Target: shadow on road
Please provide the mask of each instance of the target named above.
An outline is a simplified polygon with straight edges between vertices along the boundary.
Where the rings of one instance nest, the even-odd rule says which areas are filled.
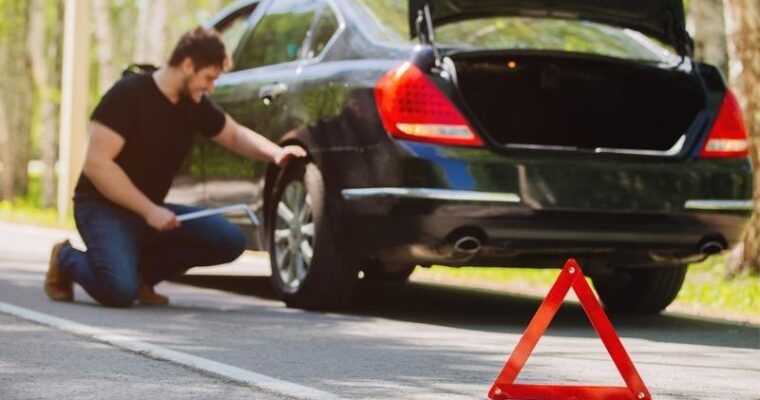
[[[541,299],[500,292],[417,283],[393,284],[361,282],[350,305],[339,312],[354,315],[378,317],[396,320],[491,332],[522,333],[540,304]],[[760,349],[760,328],[751,325],[665,314],[650,316],[611,316],[612,323],[621,335],[662,342]],[[266,277],[208,276],[195,276],[178,277],[177,282],[198,286],[217,289],[269,299],[277,299]],[[562,307],[549,328],[550,332],[561,329],[561,336],[578,337],[592,337],[596,335],[579,304],[566,303]]]

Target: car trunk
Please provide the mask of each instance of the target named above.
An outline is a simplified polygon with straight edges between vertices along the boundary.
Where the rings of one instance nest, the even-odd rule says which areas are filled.
[[[481,133],[500,145],[518,147],[522,145],[544,146],[601,151],[628,150],[632,151],[661,152],[665,155],[675,155],[686,134],[698,134],[689,130],[698,115],[705,107],[704,89],[696,76],[682,71],[657,67],[639,62],[607,59],[597,57],[553,54],[483,55],[467,53],[449,56],[455,64],[459,92],[470,117],[476,121]]]

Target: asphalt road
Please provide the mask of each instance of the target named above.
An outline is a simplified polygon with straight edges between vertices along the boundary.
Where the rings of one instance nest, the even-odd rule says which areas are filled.
[[[362,284],[351,308],[341,313],[320,313],[289,309],[276,300],[268,284],[266,259],[247,256],[232,266],[198,271],[176,282],[162,283],[157,289],[171,296],[171,307],[100,308],[79,288],[73,304],[53,303],[40,290],[50,245],[62,237],[62,232],[0,224],[0,399],[258,398],[483,399],[540,303],[540,299],[508,294],[414,283],[405,285]],[[667,315],[644,317],[612,317],[612,322],[654,399],[760,399],[760,327],[751,325]],[[579,305],[564,304],[517,380],[524,383],[623,385],[622,380]]]

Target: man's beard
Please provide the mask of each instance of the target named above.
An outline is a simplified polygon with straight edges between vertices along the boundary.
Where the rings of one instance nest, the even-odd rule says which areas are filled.
[[[193,93],[190,87],[190,83],[192,79],[193,75],[185,78],[183,82],[179,93],[181,97],[183,97],[190,100],[196,103],[196,99],[193,97]]]
[[[190,85],[191,77],[185,77],[183,81],[179,93],[181,97],[190,98],[192,98],[190,87]]]

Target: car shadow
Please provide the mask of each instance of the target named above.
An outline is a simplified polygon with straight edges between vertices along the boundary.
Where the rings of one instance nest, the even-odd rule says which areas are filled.
[[[523,332],[543,299],[495,291],[412,282],[403,284],[378,283],[361,281],[348,307],[336,311],[343,314],[384,318],[401,321],[431,324],[462,329],[519,334]],[[753,349],[760,349],[760,327],[750,324],[694,317],[668,313],[657,315],[611,315],[610,320],[621,336],[664,342]],[[276,296],[270,285],[268,277],[214,276],[192,275],[174,279],[179,283],[222,290],[276,301]],[[595,337],[596,335],[580,304],[565,301],[549,327],[549,331],[561,330],[563,336],[574,337]]]

